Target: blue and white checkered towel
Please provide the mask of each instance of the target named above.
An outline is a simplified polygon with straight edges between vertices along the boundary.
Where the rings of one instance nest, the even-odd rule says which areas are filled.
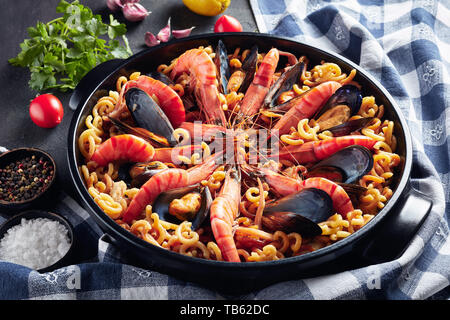
[[[0,298],[7,299],[215,299],[225,298],[246,299],[446,299],[450,297],[449,283],[450,279],[449,196],[449,141],[446,134],[450,129],[449,85],[450,47],[450,3],[446,1],[388,1],[352,0],[335,2],[315,0],[249,0],[260,31],[295,38],[341,54],[363,67],[379,80],[397,101],[408,120],[414,140],[414,163],[412,175],[413,187],[432,197],[434,205],[430,214],[403,254],[396,260],[350,271],[313,278],[280,283],[244,296],[225,296],[198,285],[177,280],[157,272],[141,269],[124,263],[119,254],[85,211],[72,199],[62,194],[53,210],[67,217],[75,227],[76,236],[83,241],[83,250],[78,256],[83,263],[69,266],[44,275],[10,263],[0,262]],[[374,275],[378,276],[378,281],[372,282]],[[85,261],[94,254],[95,258]]]

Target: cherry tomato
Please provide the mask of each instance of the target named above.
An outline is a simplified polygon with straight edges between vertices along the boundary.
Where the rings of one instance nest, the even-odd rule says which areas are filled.
[[[231,16],[226,15],[222,15],[216,22],[214,28],[214,32],[218,33],[219,32],[242,32],[243,30],[242,26],[239,21],[235,18]]]
[[[29,111],[31,119],[34,123],[40,127],[47,128],[52,128],[58,125],[62,120],[64,112],[62,104],[58,98],[51,94],[42,94],[33,99],[30,105]]]

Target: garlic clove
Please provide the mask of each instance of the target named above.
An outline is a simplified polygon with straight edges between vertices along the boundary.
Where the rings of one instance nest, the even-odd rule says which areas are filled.
[[[160,44],[160,40],[156,39],[158,38],[150,32],[146,32],[145,37],[145,44],[150,47],[156,46],[156,45]]]
[[[176,30],[172,30],[172,35],[176,38],[182,38],[186,37],[190,35],[192,30],[196,27],[194,25],[193,27],[186,29]]]
[[[135,22],[144,20],[151,12],[147,11],[143,6],[138,3],[127,3],[122,7],[122,11],[125,18],[129,21]]]
[[[171,34],[171,30],[170,19],[169,17],[167,25],[162,29],[161,29],[156,37],[157,37],[157,39],[163,42],[167,42],[170,38]]]

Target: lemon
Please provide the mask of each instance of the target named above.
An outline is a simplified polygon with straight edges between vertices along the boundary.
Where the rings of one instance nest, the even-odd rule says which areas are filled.
[[[192,11],[200,15],[209,16],[215,16],[220,14],[226,10],[230,3],[230,0],[182,0],[186,7],[187,7]]]

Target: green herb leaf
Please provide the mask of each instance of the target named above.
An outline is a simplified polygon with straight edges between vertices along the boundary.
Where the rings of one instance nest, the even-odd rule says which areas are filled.
[[[31,73],[31,78],[29,82],[30,87],[35,90],[39,91],[44,89],[45,88],[50,86],[54,86],[56,83],[56,79],[54,75],[53,69],[50,67],[37,67],[39,68],[35,68],[35,71]]]
[[[116,21],[112,15],[110,15],[110,23],[108,27],[108,35],[110,39],[114,39],[125,34],[127,30],[126,31],[126,27],[124,24],[120,24],[117,20]]]
[[[111,54],[114,58],[123,59],[128,57],[129,55],[127,49],[121,46],[120,47],[119,41],[115,40],[111,40],[110,42]]]
[[[58,72],[64,71],[65,67],[63,62],[59,60],[59,58],[51,53],[47,53],[44,57],[44,65],[52,67]]]
[[[55,88],[63,91],[72,90],[88,71],[100,63],[115,58],[128,58],[132,53],[125,35],[127,31],[126,26],[118,21],[110,14],[109,23],[103,23],[100,15],[94,15],[91,9],[81,4],[77,0],[70,3],[65,0],[61,0],[56,8],[56,12],[63,14],[63,15],[47,23],[39,22],[27,29],[29,38],[24,40],[20,45],[21,52],[14,58],[9,59],[9,63],[16,66],[29,68],[31,74],[29,84],[33,90],[42,91]],[[107,36],[109,43],[103,38]],[[122,38],[122,43],[118,40]]]

